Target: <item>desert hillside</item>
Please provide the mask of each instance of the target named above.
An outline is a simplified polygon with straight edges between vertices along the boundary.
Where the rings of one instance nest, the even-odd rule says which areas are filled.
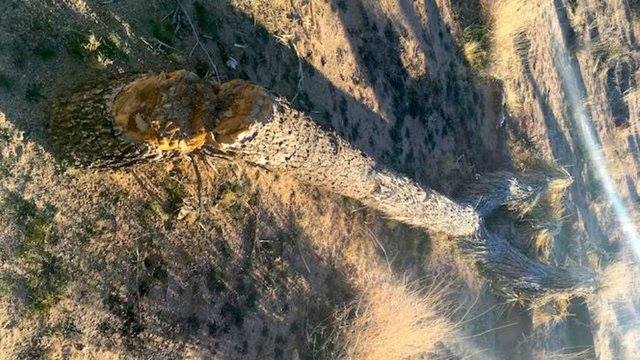
[[[0,8],[0,359],[635,359],[640,348],[640,236],[637,232],[640,166],[639,54],[640,6],[636,0],[494,0],[2,0]]]

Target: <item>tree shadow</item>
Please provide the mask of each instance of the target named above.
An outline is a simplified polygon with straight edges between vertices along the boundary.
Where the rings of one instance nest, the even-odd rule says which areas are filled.
[[[205,1],[208,19],[197,24],[207,37],[201,37],[222,77],[251,80],[292,101],[294,106],[310,114],[318,124],[332,128],[355,146],[376,160],[433,187],[449,192],[479,172],[498,168],[505,164],[504,133],[481,108],[486,96],[477,85],[468,70],[450,31],[434,1],[425,0],[429,20],[425,26],[420,23],[415,7],[405,1],[401,4],[405,16],[410,20],[410,30],[392,22],[377,6],[357,0],[348,3],[348,9],[342,11],[340,1],[331,1],[342,20],[361,71],[383,109],[380,114],[371,110],[352,95],[340,89],[310,63],[262,26],[227,2]],[[141,291],[163,292],[164,301],[151,301],[145,305],[154,311],[154,333],[161,337],[164,332],[186,340],[223,335],[228,339],[244,331],[251,331],[253,321],[278,329],[284,309],[262,312],[256,289],[251,289],[248,270],[257,266],[256,256],[271,261],[290,249],[283,238],[300,238],[293,217],[287,225],[276,226],[270,223],[271,214],[258,219],[248,217],[245,223],[246,242],[241,256],[243,265],[234,269],[235,279],[216,280],[220,270],[212,264],[195,264],[193,278],[160,271],[157,265],[163,260],[152,259],[147,261],[153,284],[129,288],[125,295],[105,290],[105,305],[121,318],[118,328],[132,335],[139,331],[137,294]],[[111,5],[88,4],[89,11],[103,24],[114,26],[114,33],[133,42],[142,37],[165,43],[124,56],[116,55],[114,67],[127,72],[159,71],[186,68],[202,75],[213,72],[205,56],[197,51],[189,58],[193,40],[186,23],[176,39],[162,21],[166,14],[173,17],[173,8],[153,9],[158,2],[150,3],[144,16],[130,10],[130,4],[117,2]],[[108,77],[119,70],[95,69],[95,61],[73,60],[77,67],[33,58],[21,67],[18,63],[4,60],[15,78],[28,79],[10,92],[1,89],[0,108],[14,125],[29,139],[48,149],[48,144],[44,130],[47,113],[46,103],[75,84],[98,77]],[[411,30],[422,43],[422,50],[432,71],[423,76],[415,77],[408,73],[401,59],[402,41]],[[394,264],[394,272],[404,274],[409,266],[418,264],[425,259],[414,254],[430,247],[430,237],[400,225],[415,241],[403,243],[395,251],[405,259]],[[32,39],[16,37],[16,41],[52,42],[59,37],[62,45],[55,48],[61,58],[73,43],[73,29],[61,34],[45,19],[40,32]],[[343,276],[337,270],[322,265],[304,240],[296,240],[307,260],[321,268],[327,280],[336,281],[327,288],[347,286]],[[244,345],[230,341],[212,343],[210,350],[222,354],[242,353],[260,348],[259,343]],[[282,232],[277,241],[264,243],[255,240],[256,227],[270,224]],[[88,20],[71,8],[63,7],[59,13],[87,26]],[[282,299],[298,295],[304,305],[305,296],[314,297],[315,288],[309,294],[279,293]],[[308,315],[327,313],[319,305],[308,304]],[[268,335],[262,348],[275,349],[276,335]],[[236,314],[250,308],[251,320]],[[295,331],[291,323],[281,331]],[[29,97],[27,102],[17,100],[20,95]],[[227,66],[233,58],[240,66]],[[344,303],[344,299],[331,299],[336,304]],[[134,56],[143,56],[144,61],[135,61]],[[32,54],[37,49],[26,48],[27,53]],[[305,345],[299,340],[301,355]],[[399,242],[395,236],[385,240]],[[175,313],[168,311],[170,305],[175,307]],[[416,278],[426,275],[417,271]],[[280,344],[283,349],[294,345]],[[175,52],[171,48],[183,49]]]
[[[640,196],[637,191],[636,185],[632,178],[630,176],[626,176],[625,178],[625,182],[633,205],[636,206],[640,205]]]
[[[605,75],[605,91],[610,111],[612,115],[613,121],[615,127],[629,127],[630,113],[629,105],[625,97],[630,91],[636,87],[634,75],[636,71],[637,67],[629,61],[619,61],[607,69]]]
[[[432,173],[433,157],[449,157],[462,166],[454,166],[454,170],[444,169],[441,162],[435,164],[439,172],[438,176],[449,184],[438,184],[447,192],[458,185],[452,178],[461,176],[467,180],[478,172],[500,167],[505,161],[501,130],[495,122],[490,124],[486,121],[496,120],[485,114],[482,106],[489,95],[483,93],[466,65],[449,27],[442,19],[438,6],[433,1],[425,1],[427,19],[424,25],[414,3],[402,1],[398,4],[406,23],[394,21],[376,4],[359,0],[350,2],[341,8],[341,1],[333,0],[332,4],[340,17],[359,69],[381,106],[390,145],[382,155],[383,163],[397,162],[405,172],[420,181],[437,182]],[[416,40],[425,61],[419,74],[409,73],[404,57],[408,56],[406,46]],[[482,135],[485,128],[492,128],[492,137],[487,138]]]
[[[98,280],[93,284],[102,294],[104,306],[113,316],[97,325],[102,335],[119,339],[131,355],[162,356],[184,354],[190,346],[197,344],[199,355],[206,357],[220,357],[226,359],[286,359],[298,356],[302,359],[317,359],[330,358],[340,347],[337,337],[327,338],[337,332],[332,321],[337,311],[341,310],[353,300],[354,291],[339,265],[328,263],[311,248],[291,211],[274,212],[261,207],[258,200],[253,200],[251,206],[258,210],[239,220],[238,225],[242,227],[240,248],[233,250],[221,232],[198,232],[206,253],[211,253],[210,260],[202,261],[189,242],[178,243],[164,238],[160,229],[147,226],[148,236],[138,238],[136,247],[142,255],[142,259],[132,260],[139,263],[134,275],[110,283]],[[173,345],[168,349],[157,348],[158,339],[168,339]]]
[[[499,141],[488,145],[479,135],[481,126],[492,126],[496,124],[480,124],[484,113],[478,110],[483,99],[464,66],[447,27],[440,18],[437,6],[431,2],[429,23],[439,46],[435,53],[427,50],[428,59],[438,59],[440,70],[428,76],[413,78],[408,75],[400,59],[402,29],[398,28],[377,9],[367,7],[360,0],[349,3],[347,12],[339,10],[361,69],[383,107],[383,115],[372,111],[351,95],[341,90],[305,59],[270,34],[268,30],[226,2],[202,2],[207,18],[197,23],[202,34],[201,39],[212,54],[215,65],[223,78],[239,78],[251,80],[294,102],[294,106],[307,112],[320,124],[331,127],[355,146],[382,163],[447,192],[460,185],[460,174],[469,179],[477,172],[500,166],[504,152]],[[171,37],[164,18],[175,16],[176,9],[167,6],[154,9],[149,4],[149,15],[139,19],[124,2],[108,5],[88,5],[88,12],[95,14],[102,24],[113,24],[109,34],[96,34],[102,40],[115,34],[121,39],[143,39],[148,43],[171,43],[160,47],[166,52],[150,58],[150,49],[128,56],[113,49],[116,67],[124,71],[159,71],[185,67],[202,75],[212,70],[203,54],[190,48],[193,40],[185,22],[177,33],[181,39]],[[10,120],[31,139],[48,147],[43,130],[47,112],[45,102],[90,78],[109,76],[110,71],[98,70],[80,60],[73,69],[50,64],[56,59],[43,61],[37,57],[26,59],[26,66],[11,65],[11,71],[28,79],[32,75],[22,72],[36,70],[38,80],[19,87],[28,99],[29,108],[12,99],[17,93],[0,97],[0,107]],[[75,26],[84,30],[87,21],[73,9],[63,8],[61,12],[81,25],[70,25],[60,35],[47,17],[40,21],[44,30],[15,38],[14,43],[49,43],[59,38],[59,46],[51,46],[60,59],[64,53],[73,51]],[[240,64],[235,69],[226,65],[231,58]],[[136,62],[132,57],[143,55],[146,60]],[[26,57],[39,50],[26,48]],[[193,50],[193,56],[183,59]],[[184,47],[182,52],[171,50]],[[335,9],[341,8],[334,2]]]
[[[631,134],[631,133],[627,135],[627,144],[629,151],[633,158],[636,169],[640,169],[640,147],[638,141],[638,134]]]

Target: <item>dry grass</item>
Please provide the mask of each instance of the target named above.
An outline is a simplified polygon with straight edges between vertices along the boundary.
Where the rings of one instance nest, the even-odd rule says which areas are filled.
[[[492,71],[493,75],[504,81],[511,80],[521,72],[521,58],[528,49],[527,29],[531,27],[538,13],[536,0],[499,0],[492,6],[491,17],[493,33],[492,38],[493,47],[492,54]],[[516,112],[522,108],[521,94],[512,86],[506,85],[505,90],[505,101],[509,111]]]
[[[584,360],[596,358],[592,349],[588,349],[578,352],[572,352],[568,353],[564,351],[547,351],[547,350],[537,353],[536,359],[545,360]]]
[[[434,352],[439,344],[444,343],[456,329],[456,325],[447,320],[444,315],[447,309],[445,298],[451,289],[440,284],[425,291],[414,284],[392,280],[383,280],[375,283],[363,291],[362,300],[352,308],[350,312],[355,314],[353,322],[347,326],[344,336],[345,345],[343,352],[347,359],[374,360],[401,359],[422,354]]]
[[[559,323],[566,319],[569,314],[569,307],[572,296],[566,294],[562,294],[551,299],[543,304],[534,304],[531,309],[532,317],[532,322],[534,327],[550,327]]]
[[[483,277],[477,270],[477,266],[473,261],[456,250],[454,243],[451,238],[444,234],[431,234],[432,244],[432,252],[429,258],[429,263],[438,273],[445,274],[443,273],[455,274],[454,278],[459,279],[469,290],[472,296],[476,296],[483,291],[489,286],[487,278]]]
[[[613,263],[603,270],[601,277],[601,286],[597,293],[597,296],[604,299],[611,299],[634,298],[640,295],[640,269],[632,261],[622,260]]]
[[[538,13],[536,10],[537,5],[535,0],[499,0],[492,7],[491,17],[493,24],[494,61],[498,70],[510,71],[508,67],[512,65],[514,57],[517,56],[522,49],[521,37],[523,33],[535,20]],[[507,68],[502,68],[502,66],[507,66]]]
[[[637,352],[640,336],[636,325],[638,320],[635,308],[637,299],[640,294],[640,269],[630,260],[617,260],[603,270],[601,276],[601,285],[597,292],[587,297],[587,301],[592,315],[594,342],[599,359],[612,359],[623,358],[628,359],[637,358]]]
[[[515,169],[520,172],[524,172],[529,169],[538,167],[544,162],[542,153],[537,146],[537,139],[531,138],[525,133],[519,129],[510,128],[508,134],[507,142],[508,144],[510,159]]]

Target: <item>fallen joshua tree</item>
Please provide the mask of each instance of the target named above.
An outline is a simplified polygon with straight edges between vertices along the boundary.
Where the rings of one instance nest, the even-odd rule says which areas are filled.
[[[546,181],[532,176],[519,177],[505,171],[487,175],[470,185],[466,195],[454,200],[383,167],[333,132],[320,127],[306,114],[292,108],[286,100],[272,95],[259,86],[246,81],[234,80],[218,85],[211,85],[190,72],[182,70],[167,73],[128,75],[88,86],[59,98],[51,104],[49,134],[54,150],[64,161],[78,166],[94,168],[113,168],[193,153],[212,155],[220,154],[292,176],[300,181],[355,199],[395,220],[429,231],[447,234],[461,252],[472,257],[482,271],[500,290],[517,297],[531,300],[559,294],[582,294],[594,291],[597,284],[596,274],[589,269],[556,267],[530,259],[504,238],[486,226],[484,219],[500,207],[512,208],[533,201],[544,193]]]

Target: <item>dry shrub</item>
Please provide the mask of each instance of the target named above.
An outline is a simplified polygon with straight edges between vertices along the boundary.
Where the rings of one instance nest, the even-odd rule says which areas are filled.
[[[454,333],[456,326],[444,316],[447,310],[445,298],[451,289],[441,284],[431,287],[427,292],[413,284],[386,279],[376,282],[364,290],[361,301],[351,309],[355,315],[352,322],[347,326],[344,336],[344,354],[347,359],[372,360],[402,359],[436,351],[439,344],[441,345]]]
[[[536,327],[551,327],[565,320],[569,314],[569,308],[572,296],[567,294],[563,294],[557,296],[542,304],[534,302],[531,309],[533,326]]]
[[[594,345],[599,359],[616,359],[621,358],[630,359],[637,358],[638,344],[640,344],[640,333],[637,329],[638,316],[636,312],[637,300],[640,295],[640,268],[630,259],[620,259],[607,266],[601,273],[600,285],[597,292],[587,297],[592,323],[592,331],[594,338]]]
[[[616,299],[633,298],[640,295],[640,269],[632,261],[626,260],[621,260],[613,263],[604,269],[601,275],[601,284],[597,294],[599,298],[611,300]]]
[[[526,29],[530,29],[538,13],[536,0],[499,0],[494,3],[491,9],[492,33],[492,74],[503,81],[514,80],[514,76],[523,72],[522,65],[522,58],[526,56],[529,45]],[[507,83],[505,87],[505,101],[508,109],[512,112],[518,112],[522,103],[521,95],[517,89]]]

